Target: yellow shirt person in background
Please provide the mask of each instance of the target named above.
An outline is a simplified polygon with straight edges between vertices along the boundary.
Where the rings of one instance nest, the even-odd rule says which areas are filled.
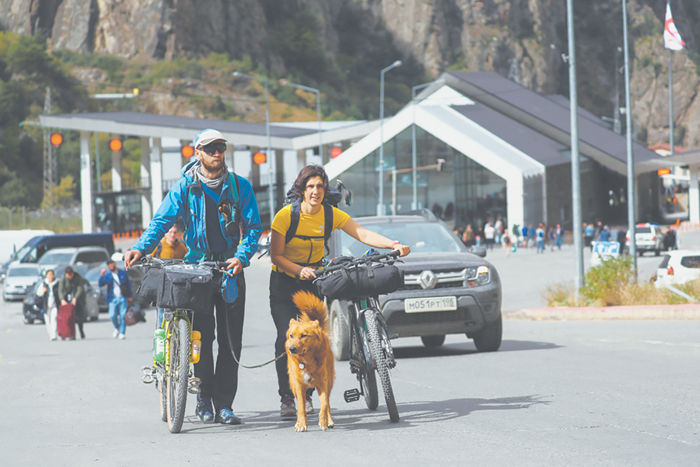
[[[177,238],[178,232],[178,224],[176,223],[169,230],[151,255],[151,256],[162,259],[183,259],[188,252],[188,248]]]
[[[291,223],[291,204],[279,210],[272,223],[270,249],[273,266],[270,281],[270,302],[271,312],[277,331],[277,338],[275,344],[275,355],[281,355],[276,364],[279,392],[281,399],[280,415],[284,418],[296,418],[295,400],[289,385],[285,347],[286,335],[290,320],[297,317],[299,311],[292,300],[292,295],[299,291],[308,291],[318,296],[318,290],[312,280],[316,277],[313,271],[318,267],[325,254],[324,242],[325,218],[324,209],[333,209],[333,230],[340,229],[361,242],[377,248],[399,250],[402,256],[409,254],[409,247],[361,227],[349,215],[338,209],[322,204],[325,195],[329,189],[329,179],[322,166],[310,165],[301,170],[294,184],[293,188],[298,198],[303,199],[301,203],[299,223],[293,238],[286,244],[286,235]],[[309,391],[306,397],[307,413],[313,413]]]

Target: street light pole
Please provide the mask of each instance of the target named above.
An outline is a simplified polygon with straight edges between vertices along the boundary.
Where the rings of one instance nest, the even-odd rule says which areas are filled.
[[[441,84],[445,81],[441,79],[435,81],[415,86],[412,87],[412,109],[413,113],[412,118],[412,183],[413,187],[412,200],[412,210],[418,209],[417,196],[417,174],[416,170],[417,164],[416,131],[415,112],[416,101],[415,98],[417,90],[425,88],[433,84]]]
[[[627,182],[628,220],[630,235],[630,244],[629,255],[631,256],[635,281],[636,283],[637,275],[636,238],[636,200],[635,189],[634,158],[632,142],[631,106],[630,87],[629,54],[626,0],[622,0],[623,28],[624,52],[625,95],[626,138],[627,156]]]
[[[285,86],[290,86],[301,89],[306,91],[315,93],[316,95],[317,106],[318,124],[319,148],[319,155],[322,161],[322,156],[323,152],[322,147],[322,131],[321,108],[321,102],[320,91],[317,89],[297,84],[291,83],[284,79],[279,82]]]
[[[260,82],[264,83],[266,106],[266,125],[267,147],[267,155],[269,166],[269,198],[270,220],[271,224],[275,213],[274,206],[274,193],[273,170],[273,162],[271,147],[271,145],[269,103],[268,84],[268,79],[261,78],[238,72],[234,72],[233,77],[243,77]]]
[[[384,215],[383,191],[384,160],[383,146],[384,146],[383,130],[384,110],[384,74],[392,69],[402,65],[402,60],[397,60],[389,66],[381,70],[380,75],[380,145],[379,168],[379,202],[377,206],[377,215]]]

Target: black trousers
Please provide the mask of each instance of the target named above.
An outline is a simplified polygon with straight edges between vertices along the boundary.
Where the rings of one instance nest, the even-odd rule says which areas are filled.
[[[277,337],[275,343],[275,356],[282,355],[284,356],[275,362],[280,396],[289,395],[293,396],[289,383],[285,345],[287,332],[290,320],[297,318],[299,311],[292,299],[292,295],[299,291],[308,291],[322,298],[318,293],[316,285],[312,281],[298,280],[283,273],[272,271],[270,279],[270,304],[271,312],[277,331]]]
[[[229,304],[224,301],[218,288],[214,292],[214,312],[210,314],[194,312],[193,329],[201,332],[202,348],[199,362],[194,365],[194,375],[201,379],[201,398],[212,398],[215,410],[222,406],[231,407],[237,391],[238,381],[238,365],[232,356],[231,348],[239,361],[242,347],[242,335],[244,319],[246,288],[244,273],[242,272],[237,275],[238,297],[234,302]],[[215,336],[215,331],[218,347],[216,366],[214,363],[212,346]]]

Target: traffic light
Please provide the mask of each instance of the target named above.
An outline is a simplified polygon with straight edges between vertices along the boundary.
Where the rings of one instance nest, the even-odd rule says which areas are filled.
[[[260,165],[264,163],[265,163],[267,158],[265,153],[259,151],[254,154],[253,159],[253,160],[256,165]]]
[[[194,148],[190,145],[185,145],[181,147],[181,153],[182,157],[187,158],[191,158],[194,154]]]
[[[59,147],[62,144],[63,140],[63,136],[59,133],[55,133],[51,134],[50,139],[51,144],[55,147]]]
[[[112,151],[116,152],[121,150],[123,146],[122,140],[118,138],[114,138],[109,141],[109,147]]]

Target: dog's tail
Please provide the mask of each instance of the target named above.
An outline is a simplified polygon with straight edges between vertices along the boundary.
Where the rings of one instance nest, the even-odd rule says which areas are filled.
[[[306,291],[299,291],[293,295],[293,301],[301,313],[301,320],[318,321],[321,328],[324,332],[329,333],[328,313],[324,304],[316,295]]]

